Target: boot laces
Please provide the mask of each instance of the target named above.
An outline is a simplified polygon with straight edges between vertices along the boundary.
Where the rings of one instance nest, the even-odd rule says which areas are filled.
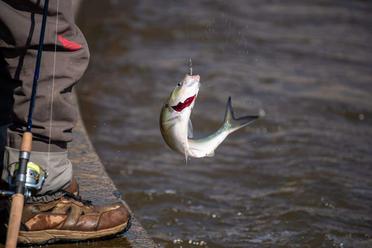
[[[67,191],[63,191],[64,195],[64,197],[65,197],[75,200],[84,204],[84,205],[93,206],[92,201],[88,200],[84,200],[80,197],[82,196],[78,196],[72,193]]]

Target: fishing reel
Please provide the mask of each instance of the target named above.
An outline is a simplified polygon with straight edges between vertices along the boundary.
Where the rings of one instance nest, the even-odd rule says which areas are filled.
[[[29,197],[41,189],[48,175],[46,171],[40,166],[32,162],[28,162],[27,166],[27,170],[25,184],[25,191],[24,196]],[[14,189],[16,185],[16,177],[19,166],[18,162],[11,164],[8,169],[8,182],[10,189]],[[12,195],[16,192],[12,191],[4,191],[0,192],[0,194],[8,195]]]

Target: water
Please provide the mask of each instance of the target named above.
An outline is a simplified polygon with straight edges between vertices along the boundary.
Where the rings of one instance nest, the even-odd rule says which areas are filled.
[[[278,1],[274,0],[238,1],[84,1],[78,22],[88,41],[92,56],[90,66],[79,88],[80,102],[85,122],[94,144],[110,175],[141,222],[158,244],[165,247],[372,247],[372,34],[371,1]],[[191,159],[186,166],[184,158],[168,149],[162,139],[158,125],[160,109],[165,99],[176,84],[188,71],[189,58],[193,59],[193,73],[201,75],[202,85],[193,113],[194,131],[200,135],[208,134],[218,128],[223,118],[227,97],[232,96],[237,115],[254,114],[263,109],[267,115],[249,127],[230,136],[211,159]]]

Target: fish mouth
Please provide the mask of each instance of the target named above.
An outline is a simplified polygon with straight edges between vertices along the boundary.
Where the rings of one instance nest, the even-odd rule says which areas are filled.
[[[195,94],[194,96],[188,97],[184,102],[180,102],[176,105],[175,106],[171,106],[175,111],[180,112],[187,107],[191,105],[194,100],[196,96]]]

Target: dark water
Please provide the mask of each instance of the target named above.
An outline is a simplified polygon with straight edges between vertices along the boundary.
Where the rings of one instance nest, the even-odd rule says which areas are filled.
[[[165,247],[372,247],[372,3],[368,1],[293,1],[262,0],[198,1],[90,1],[83,2],[79,23],[89,42],[92,56],[90,66],[79,88],[80,101],[85,122],[98,152],[105,163],[110,175],[139,219],[157,243]],[[189,57],[193,58],[194,72],[200,74],[203,83],[193,114],[194,130],[201,135],[210,133],[219,126],[222,120],[227,97],[231,95],[238,115],[257,113],[259,109],[265,110],[267,116],[249,127],[230,136],[218,150],[214,158],[193,159],[186,165],[183,157],[169,150],[162,140],[158,126],[159,111],[166,97],[188,70]]]

